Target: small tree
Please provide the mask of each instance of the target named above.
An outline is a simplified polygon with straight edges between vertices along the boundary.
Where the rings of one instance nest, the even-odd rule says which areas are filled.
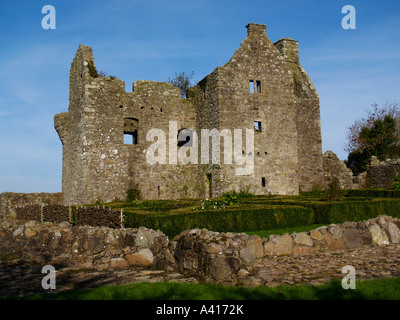
[[[324,200],[329,201],[340,201],[342,197],[342,190],[341,188],[339,179],[336,177],[332,179],[324,193]]]
[[[178,73],[175,73],[175,77],[171,79],[172,78],[167,78],[167,82],[180,89],[181,91],[181,96],[182,98],[186,98],[187,89],[191,87],[191,80],[194,76],[194,72],[193,71],[189,74],[183,71],[182,71]]]
[[[390,157],[400,157],[400,111],[398,103],[386,103],[382,108],[378,108],[378,105],[374,103],[372,111],[367,111],[368,117],[356,121],[353,125],[348,128],[346,149],[349,153],[346,165],[357,175],[362,172],[366,171],[369,161],[372,156],[376,156],[380,161]]]

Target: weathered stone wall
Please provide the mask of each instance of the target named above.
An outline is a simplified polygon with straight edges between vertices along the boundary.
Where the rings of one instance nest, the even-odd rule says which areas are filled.
[[[144,228],[134,229],[117,229],[102,227],[80,226],[73,226],[66,222],[56,224],[49,222],[42,223],[31,221],[24,224],[18,224],[14,221],[3,220],[0,224],[0,263],[11,263],[22,262],[47,265],[65,264],[81,268],[101,270],[112,268],[143,267],[152,267],[164,258],[163,253],[168,244],[168,238],[162,233]]]
[[[344,162],[338,158],[336,154],[329,150],[323,155],[324,184],[324,187],[327,187],[334,178],[338,178],[342,189],[353,189],[353,179],[354,179],[352,171],[348,169]],[[357,187],[361,186],[358,182]]]
[[[379,161],[374,155],[371,159],[370,164],[367,170],[366,179],[366,183],[367,187],[371,187],[373,188],[378,187],[383,188],[388,187],[392,187],[393,182],[396,175],[400,175],[400,159],[388,159],[385,161]]]
[[[62,203],[63,199],[62,193],[22,193],[4,192],[0,194],[0,217],[5,218],[9,217],[14,218],[16,217],[16,213],[15,208],[32,204],[46,204],[50,205],[58,204]]]
[[[166,199],[187,197],[216,196],[231,189],[245,189],[256,194],[298,194],[299,190],[305,191],[322,182],[322,163],[319,97],[310,79],[299,62],[297,41],[285,38],[273,44],[266,35],[266,25],[249,23],[247,27],[248,35],[228,63],[218,68],[189,90],[187,99],[181,98],[180,90],[167,83],[151,81],[138,81],[134,83],[132,92],[126,92],[124,82],[114,77],[101,76],[97,73],[91,48],[80,45],[71,66],[70,77],[70,100],[69,111],[55,116],[54,124],[63,144],[63,191],[65,204],[93,203],[97,200],[108,201],[125,198],[127,189],[139,188],[146,199]],[[224,157],[224,139],[221,139],[220,162],[212,167],[210,142],[210,165],[201,165],[201,129],[229,129],[233,138],[234,129],[242,129],[242,156],[246,155],[246,129],[254,130],[255,153],[248,156],[254,157],[254,173],[239,176],[236,171],[239,166],[232,158],[229,165]],[[146,136],[151,129],[159,129],[165,133],[166,151],[166,163],[150,164],[145,156],[155,141],[147,141]],[[180,129],[196,130],[198,155],[193,147],[177,147],[176,143],[169,144],[169,137],[176,138]],[[182,170],[177,161],[177,155],[186,153],[189,162],[197,158],[198,166],[193,165]],[[132,135],[133,144],[124,143],[124,134]],[[255,122],[261,123],[261,130],[255,130]],[[171,121],[176,122],[176,127],[169,126]],[[257,87],[251,92],[250,83]]]
[[[252,186],[254,194],[298,194],[299,189],[298,168],[297,137],[293,96],[293,81],[289,69],[280,53],[266,35],[266,25],[248,24],[248,34],[227,64],[222,67],[218,68],[218,84],[220,88],[219,121],[220,130],[227,128],[234,132],[234,129],[243,129],[243,146],[242,155],[248,153],[245,144],[245,129],[254,129],[254,171],[251,175],[239,176],[236,172],[237,165],[229,166],[223,165],[222,173],[225,179],[232,179],[232,185],[237,186],[241,184]],[[254,92],[250,91],[250,81],[259,82],[260,87],[259,92],[255,87]],[[261,122],[261,131],[255,130],[255,121]]]
[[[280,235],[272,235],[267,239],[245,234],[221,233],[201,229],[185,230],[171,242],[162,232],[147,229],[142,227],[138,229],[115,229],[103,227],[71,226],[67,221],[57,224],[48,222],[42,223],[31,221],[26,223],[4,220],[0,220],[0,263],[9,264],[21,262],[48,265],[64,264],[80,268],[101,270],[112,269],[121,269],[133,267],[162,269],[171,271],[176,270],[195,275],[207,281],[233,285],[240,284],[240,280],[251,275],[257,259],[285,255],[305,255],[323,251],[340,251],[369,246],[381,246],[400,243],[400,220],[389,216],[380,216],[374,219],[358,222],[348,222],[339,225],[333,224],[305,232]]]
[[[336,251],[347,250],[367,246],[379,246],[400,243],[400,219],[387,216],[381,216],[376,218],[359,222],[348,222],[339,225],[333,224],[307,232],[278,235],[272,235],[267,239],[263,239],[257,236],[250,236],[246,234],[220,233],[197,229],[185,231],[175,238],[172,243],[174,256],[176,260],[176,264],[180,270],[190,271],[202,276],[208,280],[226,284],[238,284],[240,279],[251,275],[256,259],[267,256],[294,255],[305,255],[321,251]]]
[[[297,145],[299,174],[299,183],[300,191],[310,191],[316,186],[321,186],[323,182],[322,145],[320,115],[319,96],[312,81],[304,69],[299,62],[299,57],[298,42],[288,38],[284,38],[274,44],[282,54],[285,61],[293,76],[294,98],[294,104],[297,135]]]
[[[176,168],[170,155],[169,136],[177,138],[178,130],[185,128],[195,128],[195,110],[189,101],[181,98],[179,89],[167,83],[148,81],[138,81],[133,84],[133,92],[125,92],[125,84],[117,78],[97,75],[91,48],[80,45],[71,67],[70,78],[70,101],[69,112],[55,115],[55,127],[63,144],[63,184],[64,203],[71,204],[93,203],[97,200],[108,201],[125,198],[127,190],[136,187],[140,189],[144,198],[158,199],[182,197],[174,188],[167,188],[167,176],[176,176]],[[153,129],[161,129],[165,134],[167,164],[149,164],[146,158],[146,151],[154,141],[146,141],[146,134]],[[132,143],[124,143],[124,133],[134,134],[134,130],[136,137],[131,137]],[[191,170],[186,177],[179,177],[183,181],[193,179]],[[170,130],[169,121],[175,121],[178,127]],[[133,129],[127,128],[129,121],[137,124]],[[177,145],[170,151],[177,153]]]

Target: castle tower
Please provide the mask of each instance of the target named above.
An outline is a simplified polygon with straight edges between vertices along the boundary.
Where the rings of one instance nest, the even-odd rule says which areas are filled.
[[[125,83],[114,77],[108,77],[97,73],[91,48],[80,45],[71,66],[70,75],[70,102],[68,112],[55,115],[54,124],[63,145],[63,176],[62,187],[65,204],[80,204],[125,199],[126,191],[133,188],[139,189],[144,199],[170,199],[188,197],[217,196],[226,191],[244,189],[257,194],[282,194],[295,195],[323,182],[319,97],[309,77],[299,62],[298,42],[286,37],[273,44],[266,35],[266,25],[249,23],[247,27],[247,36],[229,61],[224,66],[218,67],[195,86],[188,90],[187,99],[180,97],[180,90],[167,83],[151,81],[138,81],[134,83],[132,92],[125,92]],[[202,165],[200,153],[196,163],[182,165],[177,159],[178,154],[190,153],[195,149],[168,140],[177,136],[179,132],[196,132],[198,137],[198,153],[205,141],[201,135],[202,129],[230,132],[233,139],[235,130],[242,130],[242,157],[254,158],[254,164],[250,171],[238,175],[238,166],[234,158],[227,162],[224,156],[225,147],[224,138],[220,142],[220,162],[213,167],[210,154],[209,165]],[[152,129],[158,129],[165,133],[166,146],[164,163],[149,163],[147,156],[154,142],[148,136]],[[247,130],[251,130],[254,138],[254,151],[246,144]]]

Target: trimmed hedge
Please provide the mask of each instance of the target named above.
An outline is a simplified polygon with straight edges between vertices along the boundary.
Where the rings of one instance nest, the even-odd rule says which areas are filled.
[[[151,229],[160,230],[170,237],[172,237],[187,229],[202,228],[218,232],[236,232],[262,230],[293,227],[313,224],[315,219],[313,209],[309,207],[291,206],[277,206],[273,207],[246,209],[239,209],[233,210],[227,209],[220,211],[198,211],[189,213],[173,214],[144,214],[129,212],[125,212],[125,227],[137,228],[141,225]]]
[[[387,190],[373,189],[367,190],[369,189],[365,190],[346,190],[345,193],[346,197],[365,197],[384,198],[400,198],[400,190]]]
[[[389,215],[395,217],[400,217],[400,200],[394,199],[380,199],[382,200],[362,201],[349,201],[333,203],[314,203],[309,206],[313,208],[315,216],[315,224],[320,224],[343,223],[347,221],[360,221],[370,219],[382,215]]]
[[[344,190],[342,191],[344,198],[354,197],[365,198],[400,198],[400,190],[375,189],[355,189],[353,190]],[[322,198],[324,195],[324,191],[312,191],[308,192],[302,192],[301,195],[303,197],[313,197]]]

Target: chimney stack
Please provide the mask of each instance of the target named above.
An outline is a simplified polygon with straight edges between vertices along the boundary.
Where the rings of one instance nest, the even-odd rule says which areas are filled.
[[[262,36],[266,37],[266,25],[264,24],[260,24],[250,23],[246,25],[248,37],[251,36]]]

